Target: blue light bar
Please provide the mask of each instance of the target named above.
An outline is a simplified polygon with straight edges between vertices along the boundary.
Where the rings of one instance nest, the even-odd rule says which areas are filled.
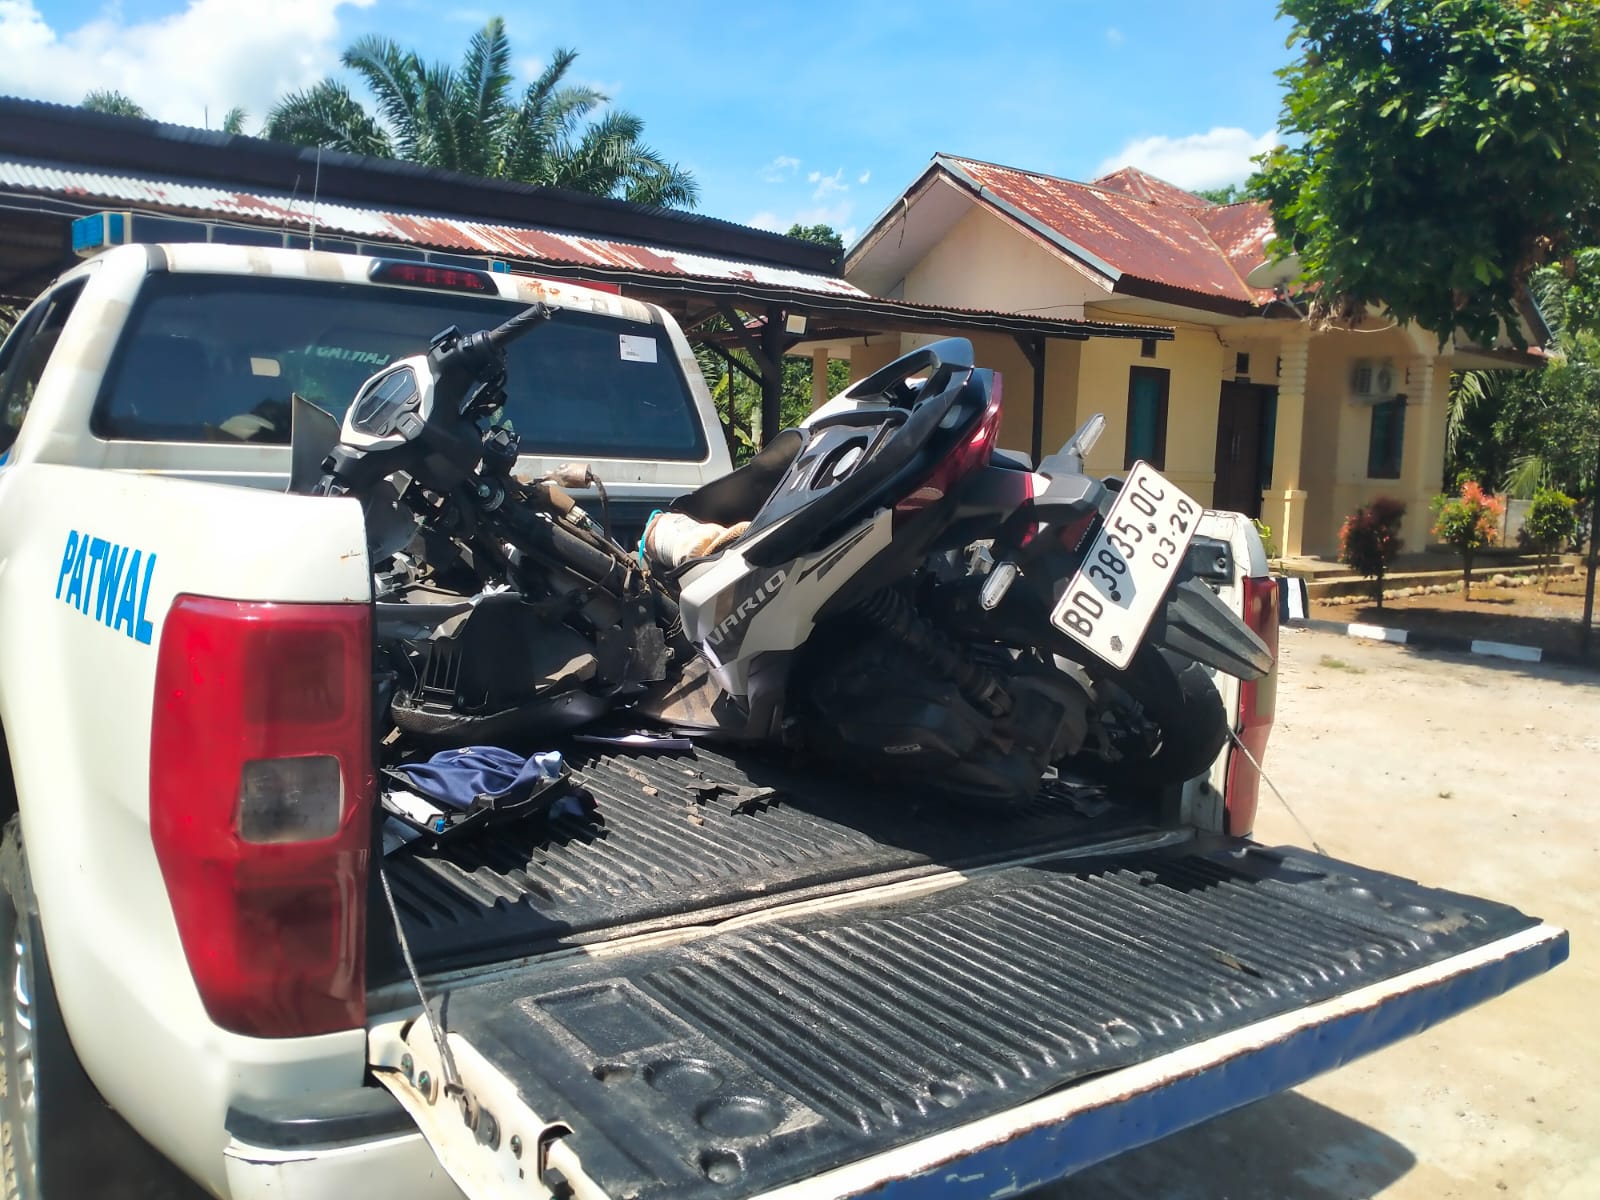
[[[314,243],[307,231],[290,231],[280,227],[235,225],[134,213],[105,211],[76,219],[72,224],[72,248],[76,255],[87,258],[118,244],[200,243],[304,249],[413,261],[510,274],[512,269],[505,261],[495,258],[429,250],[392,243],[362,241],[333,235],[316,237]]]
[[[75,254],[86,257],[103,248],[124,242],[130,221],[129,214],[117,212],[102,212],[75,220],[72,224],[72,247]]]

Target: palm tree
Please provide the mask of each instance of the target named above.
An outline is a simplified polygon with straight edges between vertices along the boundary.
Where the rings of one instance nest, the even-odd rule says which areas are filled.
[[[519,97],[514,96],[510,48],[502,19],[495,17],[472,37],[460,67],[427,63],[389,38],[371,34],[350,45],[342,57],[343,64],[358,75],[374,99],[376,114],[369,112],[340,82],[330,79],[285,97],[269,113],[264,135],[273,139],[411,161],[467,173],[566,188],[664,206],[693,207],[698,188],[690,173],[667,163],[642,142],[643,120],[631,113],[615,109],[592,118],[608,101],[597,89],[562,82],[577,53],[563,48]]]
[[[114,90],[93,90],[88,93],[80,103],[81,108],[102,113],[139,118],[148,118],[148,112],[126,95]]]

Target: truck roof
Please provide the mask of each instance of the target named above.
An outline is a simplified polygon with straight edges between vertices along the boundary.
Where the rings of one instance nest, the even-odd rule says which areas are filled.
[[[429,285],[393,278],[373,278],[382,267],[403,266],[444,276],[449,274],[474,276],[493,285],[495,298],[523,303],[542,302],[556,307],[580,309],[628,320],[661,324],[657,308],[603,289],[577,283],[507,272],[415,262],[405,258],[387,258],[341,252],[203,243],[145,243],[112,246],[63,274],[63,280],[93,272],[101,264],[143,257],[145,270],[308,279],[408,290],[427,289]],[[437,290],[464,291],[439,284]]]

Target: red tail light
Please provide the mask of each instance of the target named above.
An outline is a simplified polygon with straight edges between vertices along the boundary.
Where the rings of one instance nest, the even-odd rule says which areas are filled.
[[[894,516],[896,525],[941,499],[966,476],[989,462],[998,439],[1001,414],[1001,385],[999,376],[995,374],[989,403],[969,436],[955,446],[937,465],[920,486],[895,505]]]
[[[187,960],[207,1013],[218,1025],[237,1033],[267,1037],[303,1036],[360,1027],[365,1021],[365,902],[374,778],[370,745],[370,612],[363,604],[257,604],[180,595],[168,616],[160,639],[152,729],[150,808],[152,838]]]
[[[1278,645],[1278,593],[1276,581],[1269,577],[1254,577],[1243,580],[1245,620],[1271,649],[1275,663],[1263,679],[1241,683],[1237,729],[1240,740],[1258,764],[1263,761],[1275,713]],[[1251,832],[1258,804],[1261,771],[1236,747],[1230,756],[1225,797],[1225,829],[1229,835],[1244,836]]]

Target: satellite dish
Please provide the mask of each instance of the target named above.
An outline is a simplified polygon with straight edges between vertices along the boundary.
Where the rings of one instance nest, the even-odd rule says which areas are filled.
[[[1301,266],[1298,257],[1292,254],[1281,261],[1265,261],[1251,270],[1245,277],[1246,284],[1253,288],[1276,290],[1285,285],[1300,274]]]

